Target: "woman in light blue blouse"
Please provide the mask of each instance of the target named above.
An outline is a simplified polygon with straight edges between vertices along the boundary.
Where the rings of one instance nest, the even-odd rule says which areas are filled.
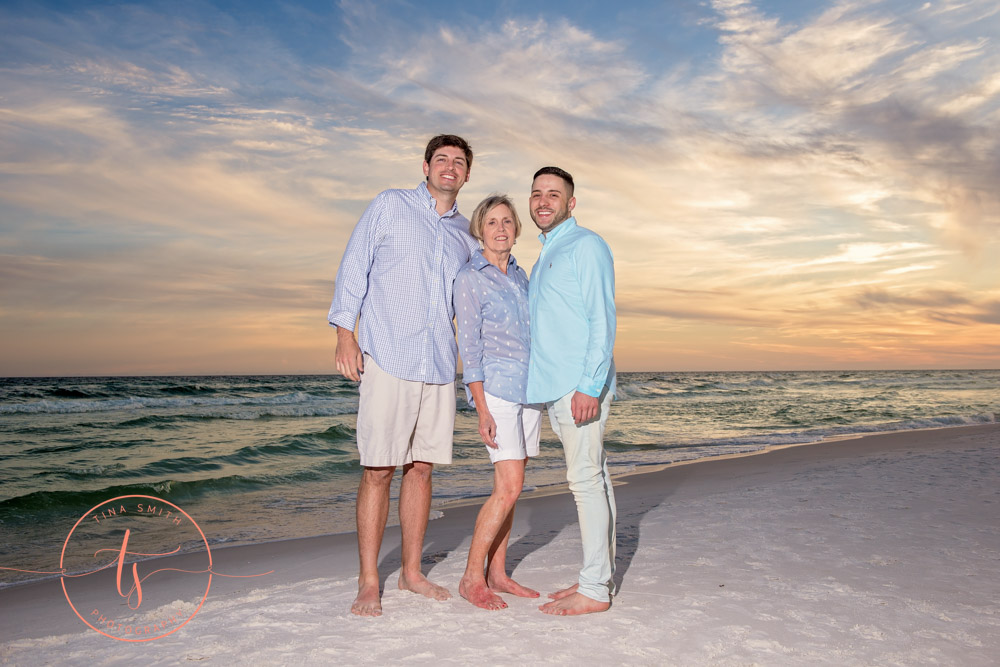
[[[454,285],[454,301],[459,349],[463,363],[463,378],[468,395],[479,416],[479,431],[494,467],[494,490],[478,515],[465,573],[459,587],[460,594],[475,605],[485,609],[501,609],[508,606],[497,593],[508,593],[524,597],[538,597],[540,593],[520,585],[508,576],[505,565],[506,554],[516,502],[523,487],[527,458],[539,453],[541,405],[525,404],[529,352],[528,277],[510,253],[522,227],[513,204],[506,195],[490,195],[475,208],[470,224],[470,234],[481,242],[482,248],[459,272]]]

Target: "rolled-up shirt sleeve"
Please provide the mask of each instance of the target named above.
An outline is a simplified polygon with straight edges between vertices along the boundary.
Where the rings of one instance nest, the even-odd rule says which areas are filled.
[[[368,278],[382,234],[380,222],[384,207],[383,196],[378,196],[372,201],[359,220],[349,240],[337,273],[333,300],[328,315],[329,325],[354,330],[369,286]]]
[[[467,265],[457,276],[454,286],[453,296],[458,346],[463,365],[462,377],[465,384],[486,380],[482,364],[484,349],[482,337],[482,327],[483,323],[482,308],[476,289],[476,269]]]
[[[580,240],[576,249],[577,276],[580,283],[583,304],[588,323],[587,341],[583,372],[576,390],[593,397],[599,396],[606,383],[612,361],[616,330],[615,287],[613,256],[607,244],[599,237],[589,236]]]

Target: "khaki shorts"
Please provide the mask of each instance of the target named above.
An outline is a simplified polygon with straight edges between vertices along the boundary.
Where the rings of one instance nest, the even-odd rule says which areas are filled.
[[[405,465],[416,461],[444,464],[451,464],[456,404],[455,382],[441,385],[399,379],[382,370],[369,355],[365,354],[357,422],[357,440],[361,465],[365,467],[384,467]]]

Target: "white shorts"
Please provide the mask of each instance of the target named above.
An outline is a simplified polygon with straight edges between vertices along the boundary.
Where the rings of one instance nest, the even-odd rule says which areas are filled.
[[[497,431],[494,441],[500,446],[495,449],[486,445],[492,464],[505,460],[524,460],[525,458],[538,456],[539,452],[541,417],[541,404],[522,404],[510,402],[485,392],[486,404],[497,426]]]
[[[405,465],[417,461],[441,464],[451,464],[456,402],[455,382],[440,385],[399,379],[383,371],[368,354],[363,357],[364,369],[360,386],[360,396],[357,423],[357,441],[361,465],[365,467],[385,467]]]

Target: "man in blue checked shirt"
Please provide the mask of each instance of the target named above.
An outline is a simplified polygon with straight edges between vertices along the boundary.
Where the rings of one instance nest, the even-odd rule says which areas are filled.
[[[541,232],[542,250],[533,269],[529,286],[529,301],[531,341],[526,401],[545,404],[553,430],[562,441],[567,467],[567,479],[577,505],[584,559],[577,584],[549,595],[552,601],[540,607],[543,612],[556,615],[576,615],[608,610],[614,589],[615,527],[616,506],[603,443],[604,431],[615,386],[615,369],[612,355],[616,329],[613,256],[606,242],[594,232],[579,226],[571,213],[576,205],[573,176],[558,167],[543,167],[534,176],[529,203],[530,215]]]
[[[456,345],[453,318],[452,293],[455,276],[479,245],[468,233],[469,221],[457,211],[456,198],[469,176],[473,155],[468,142],[455,135],[438,135],[427,144],[423,165],[425,181],[412,190],[385,190],[372,201],[354,229],[340,265],[328,322],[337,328],[336,368],[346,377],[361,383],[356,436],[363,473],[357,497],[357,522],[360,560],[359,591],[350,611],[359,616],[382,615],[377,562],[388,514],[390,486],[396,467],[403,466],[399,505],[402,540],[402,566],[397,586],[441,601],[450,598],[450,592],[424,577],[420,564],[431,501],[431,475],[434,463],[451,464],[455,411]]]

